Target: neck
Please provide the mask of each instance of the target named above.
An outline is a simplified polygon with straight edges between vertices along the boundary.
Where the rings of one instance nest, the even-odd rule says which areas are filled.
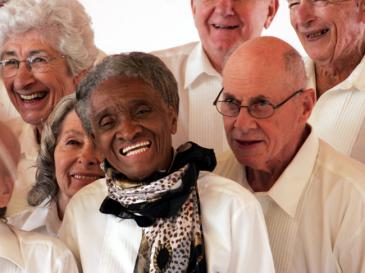
[[[310,133],[310,129],[306,128],[293,147],[294,147],[287,158],[282,160],[277,160],[273,162],[268,162],[265,168],[259,169],[255,169],[250,167],[246,167],[246,176],[248,183],[254,192],[268,192],[290,163],[297,153]]]
[[[315,63],[316,86],[317,92],[317,97],[319,97],[327,91],[338,84],[345,80],[353,71],[356,67],[361,61],[364,55],[364,51],[362,50],[357,54],[353,54],[349,57],[347,56],[338,60],[334,60],[329,62],[323,63],[319,62]]]
[[[60,192],[57,199],[57,210],[59,219],[62,220],[65,212],[65,209],[70,199],[65,195]]]
[[[222,72],[225,60],[226,60],[227,53],[222,51],[217,50],[213,52],[208,52],[204,50],[211,64],[216,71],[220,74],[222,74]]]

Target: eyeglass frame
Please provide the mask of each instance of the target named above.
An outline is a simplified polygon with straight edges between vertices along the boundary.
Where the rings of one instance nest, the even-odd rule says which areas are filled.
[[[306,90],[302,88],[294,92],[288,97],[279,103],[275,105],[271,102],[272,101],[267,100],[267,104],[271,106],[273,110],[271,115],[263,117],[258,117],[254,116],[250,110],[250,106],[254,105],[255,103],[247,105],[241,105],[243,104],[238,105],[237,103],[229,102],[232,104],[236,105],[238,110],[237,114],[233,116],[224,114],[219,110],[218,105],[217,107],[218,102],[224,102],[229,103],[225,101],[220,101],[218,100],[222,93],[224,89],[224,87],[222,87],[222,88],[218,94],[218,95],[214,101],[213,104],[221,115],[229,117],[237,117],[239,114],[242,108],[246,108],[248,113],[250,114],[250,116],[256,119],[265,119],[269,118],[274,115],[276,109],[280,108],[283,105],[291,99],[297,95],[302,93]]]
[[[1,77],[6,78],[10,78],[16,76],[19,70],[20,65],[21,63],[25,63],[26,67],[29,71],[33,72],[33,61],[31,60],[35,60],[38,57],[42,57],[42,58],[47,60],[47,63],[44,65],[47,65],[52,61],[59,58],[64,58],[67,56],[65,55],[56,56],[52,57],[47,56],[31,55],[33,56],[28,56],[26,59],[20,60],[13,58],[8,59],[0,60],[0,71]],[[5,66],[3,65],[7,62],[12,60],[16,60],[17,61],[17,65],[16,72],[14,75],[6,76],[4,76],[3,70]],[[40,73],[45,73],[49,71],[49,69],[46,70],[41,72],[37,72]]]
[[[318,1],[310,0],[311,4],[314,6],[320,7],[324,7],[328,5],[329,4],[333,4],[342,2],[346,2],[350,0],[326,0]],[[288,4],[288,8],[290,9],[297,4],[300,4],[300,2],[295,4],[288,1],[289,2]],[[320,4],[319,3],[315,4],[317,2],[324,2]]]

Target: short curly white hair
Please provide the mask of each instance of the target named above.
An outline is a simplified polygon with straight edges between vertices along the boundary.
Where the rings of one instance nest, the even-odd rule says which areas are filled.
[[[67,61],[72,74],[76,75],[83,70],[92,66],[96,58],[98,51],[94,42],[94,34],[91,25],[91,19],[87,14],[83,6],[76,0],[10,0],[4,7],[0,8],[0,53],[2,52],[2,48],[7,39],[11,35],[19,35],[34,30],[39,32],[46,41],[63,55],[67,56]]]

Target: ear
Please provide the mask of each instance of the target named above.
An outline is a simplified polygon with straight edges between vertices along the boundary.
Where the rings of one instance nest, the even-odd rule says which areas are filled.
[[[3,181],[0,181],[1,188],[0,189],[0,208],[2,208],[6,207],[10,200],[12,193],[13,189],[13,185],[14,183],[11,177],[7,175],[0,178]]]
[[[86,69],[85,69],[81,71],[75,76],[74,75],[73,81],[76,87],[78,86],[78,85],[88,72],[89,72],[90,68]]]
[[[310,116],[313,108],[315,104],[316,100],[316,93],[314,89],[312,88],[308,88],[310,89],[305,89],[302,94],[302,100],[303,112],[301,113],[301,117],[304,122],[306,123]]]
[[[170,127],[172,129],[170,130],[171,134],[175,134],[177,131],[177,120],[178,114],[177,114],[175,109],[172,109],[174,108],[170,106],[168,108]]]
[[[264,24],[264,27],[267,29],[269,27],[277,12],[279,7],[279,1],[277,0],[269,0],[270,2],[268,8],[268,13],[267,18]]]

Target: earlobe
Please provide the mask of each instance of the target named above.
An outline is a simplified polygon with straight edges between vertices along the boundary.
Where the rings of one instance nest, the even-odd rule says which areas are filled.
[[[264,24],[265,29],[266,29],[271,25],[272,21],[274,18],[279,7],[279,1],[277,0],[271,0],[269,5],[268,8],[268,13],[267,18]]]
[[[311,88],[309,89],[304,90],[303,95],[303,102],[302,100],[303,107],[303,111],[302,116],[305,121],[306,122],[309,118],[316,101],[316,97],[315,90]]]
[[[91,69],[85,69],[81,71],[75,76],[74,75],[73,81],[75,85],[75,86],[79,86],[78,85],[84,77],[89,71]]]
[[[6,207],[10,200],[12,194],[13,186],[13,182],[11,178],[9,177],[3,177],[1,182],[0,182],[2,185],[3,186],[1,190],[0,188],[0,208]]]
[[[169,109],[169,116],[171,125],[171,129],[170,131],[172,135],[176,134],[177,130],[177,118],[178,116],[175,110],[170,106]]]

